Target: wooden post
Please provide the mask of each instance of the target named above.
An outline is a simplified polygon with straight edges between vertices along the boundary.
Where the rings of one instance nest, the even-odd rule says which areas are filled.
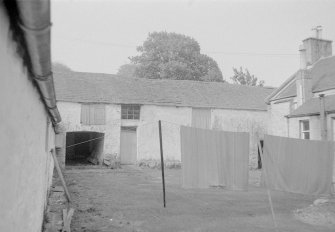
[[[325,109],[325,99],[324,94],[320,94],[319,96],[320,102],[320,121],[321,135],[321,139],[323,140],[327,140],[327,125]]]
[[[159,131],[160,148],[161,162],[162,177],[163,193],[163,202],[164,208],[166,207],[165,190],[165,183],[164,166],[163,150],[162,137],[161,120],[158,121]]]
[[[50,152],[53,158],[55,167],[56,167],[57,172],[59,176],[63,187],[65,192],[66,197],[69,203],[70,202],[71,202],[70,194],[69,194],[63,175],[61,169],[59,165],[58,160],[55,154],[55,150],[53,148]]]
[[[273,206],[271,195],[268,185],[267,175],[266,171],[265,162],[263,154],[263,150],[261,145],[259,137],[257,137],[258,149],[259,149],[262,162],[264,176],[265,184],[266,185],[268,198],[271,210],[272,216],[273,221],[275,229],[277,230],[277,225],[274,211]]]

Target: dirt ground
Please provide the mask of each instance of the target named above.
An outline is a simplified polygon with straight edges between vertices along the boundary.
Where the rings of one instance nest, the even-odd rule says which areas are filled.
[[[329,226],[312,225],[301,222],[294,216],[294,212],[298,209],[304,208],[312,204],[316,198],[295,194],[271,191],[278,226],[278,230],[274,229],[267,196],[265,189],[256,186],[260,174],[255,171],[250,171],[250,185],[248,191],[231,191],[219,188],[203,189],[181,189],[181,170],[166,170],[166,200],[167,207],[163,209],[161,175],[160,170],[145,169],[129,166],[122,166],[122,169],[114,170],[110,169],[82,168],[75,167],[66,170],[66,177],[73,200],[73,206],[76,210],[71,227],[74,232],[112,231],[119,232],[142,232],[146,231],[155,232],[174,232],[181,231],[185,232],[216,231],[256,232],[281,231],[335,231],[335,227]]]

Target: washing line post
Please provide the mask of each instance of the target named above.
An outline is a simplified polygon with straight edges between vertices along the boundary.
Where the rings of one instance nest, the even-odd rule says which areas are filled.
[[[162,139],[162,135],[161,120],[158,121],[159,133],[160,149],[161,162],[162,178],[163,194],[163,202],[164,208],[166,207],[165,190],[165,183],[164,166],[163,149]]]
[[[267,173],[265,169],[266,168],[265,165],[264,155],[260,140],[261,139],[257,136],[256,135],[257,142],[257,146],[260,152],[260,156],[262,161],[262,165],[264,177],[266,187],[267,191],[268,198],[270,206],[272,217],[273,222],[275,230],[278,232],[278,228],[274,211],[273,206],[272,199],[270,191],[268,182],[268,178]]]

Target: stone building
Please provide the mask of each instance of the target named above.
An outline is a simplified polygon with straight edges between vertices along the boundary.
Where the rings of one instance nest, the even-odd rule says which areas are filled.
[[[180,148],[180,125],[193,126],[203,128],[250,132],[252,146],[251,153],[254,152],[254,133],[265,133],[268,117],[264,100],[273,90],[272,88],[252,87],[222,83],[173,80],[156,80],[127,78],[109,74],[86,73],[67,71],[55,73],[55,81],[57,97],[57,103],[63,120],[63,124],[67,132],[67,145],[66,157],[68,165],[73,161],[84,160],[93,156],[97,157],[100,162],[108,154],[113,154],[119,158],[123,164],[132,164],[142,160],[159,159],[158,120],[162,120],[163,141],[164,159],[181,161]],[[92,142],[82,143],[89,140]]]
[[[0,184],[1,188],[0,209],[0,231],[31,232],[41,231],[47,200],[48,192],[51,184],[54,164],[50,151],[55,149],[55,127],[60,120],[60,116],[57,109],[51,68],[50,47],[50,10],[49,1],[0,1],[0,96],[1,100],[0,115],[0,141]]]
[[[315,37],[305,39],[300,47],[300,68],[267,98],[267,102],[269,110],[269,133],[275,135],[297,138],[317,140],[325,139],[334,140],[335,124],[335,58],[332,54],[332,41],[320,38],[320,30]]]

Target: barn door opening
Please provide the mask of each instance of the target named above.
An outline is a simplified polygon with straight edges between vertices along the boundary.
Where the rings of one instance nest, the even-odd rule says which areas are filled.
[[[102,156],[104,141],[104,133],[85,131],[78,132],[70,132],[66,133],[66,160],[65,165],[87,165],[98,164]]]
[[[121,164],[135,164],[137,160],[137,138],[136,127],[121,127],[121,143],[120,141]]]

